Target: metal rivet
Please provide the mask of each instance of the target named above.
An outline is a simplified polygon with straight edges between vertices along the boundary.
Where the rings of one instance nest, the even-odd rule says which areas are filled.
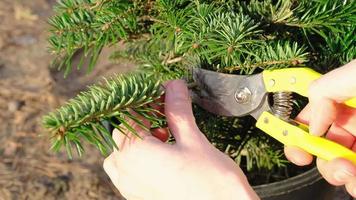
[[[282,131],[283,136],[287,136],[288,134],[288,130],[283,130],[283,133]]]
[[[270,79],[269,81],[269,85],[272,86],[276,85],[275,84],[275,80],[274,79]]]
[[[291,84],[295,84],[296,83],[296,79],[293,75],[293,77],[291,77],[290,82]]]
[[[266,117],[265,119],[264,117],[264,122],[265,124],[269,123],[269,119]]]
[[[250,102],[252,94],[250,90],[246,87],[242,88],[241,88],[236,91],[235,95],[235,99],[238,103],[243,104]]]

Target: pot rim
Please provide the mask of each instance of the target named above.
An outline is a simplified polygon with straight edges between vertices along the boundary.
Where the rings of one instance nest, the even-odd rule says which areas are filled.
[[[306,187],[315,183],[319,181],[323,178],[322,177],[319,173],[317,167],[315,167],[305,172],[293,177],[280,181],[267,184],[257,185],[258,186],[253,186],[253,188],[259,196],[259,197],[263,198],[286,194],[299,189]]]

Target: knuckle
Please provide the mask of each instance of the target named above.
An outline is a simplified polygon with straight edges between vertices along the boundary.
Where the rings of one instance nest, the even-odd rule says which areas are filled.
[[[113,162],[112,154],[104,160],[103,165],[104,171],[106,172],[110,171],[110,170],[112,167],[114,160]]]
[[[350,63],[352,66],[356,66],[356,59],[354,59],[350,61]]]
[[[105,172],[108,172],[109,170],[109,161],[106,159],[105,159],[103,164],[103,168]]]
[[[329,183],[336,186],[340,186],[345,184],[345,182],[336,178],[337,176],[336,174],[338,170],[336,170],[334,161],[323,161],[319,159],[318,159],[317,163],[317,167],[320,173],[325,180]]]
[[[319,79],[314,81],[309,85],[308,92],[309,99],[315,99],[319,97],[320,96],[319,94],[321,90],[320,89],[320,81]]]

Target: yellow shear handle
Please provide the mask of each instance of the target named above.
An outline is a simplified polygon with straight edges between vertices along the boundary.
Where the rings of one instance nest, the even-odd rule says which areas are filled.
[[[269,92],[275,92],[288,91],[295,92],[303,96],[308,97],[308,89],[311,82],[321,77],[321,74],[309,68],[285,68],[287,69],[267,70],[263,71],[263,77],[266,89]],[[345,102],[346,105],[356,108],[356,98],[353,98]]]
[[[305,131],[301,128],[293,125],[283,120],[282,120],[270,113],[265,111],[262,114],[257,121],[256,126],[263,131],[287,146],[296,146],[301,148],[311,154],[321,158],[328,161],[337,158],[344,158],[351,161],[352,163],[356,165],[356,153],[349,149],[339,144],[321,137],[314,136]]]
[[[311,154],[326,160],[330,160],[341,157],[349,160],[356,165],[356,153],[349,149],[339,144],[321,137],[314,136],[310,134],[302,128],[282,120],[268,112],[264,112],[257,121],[256,126],[271,136],[287,146],[298,146]],[[266,89],[269,92],[275,92],[288,91],[295,92],[303,96],[308,96],[308,89],[311,82],[319,78],[322,75],[309,68],[287,68],[289,69],[270,70],[266,70],[263,72],[263,76]],[[356,98],[353,98],[345,102],[346,105],[356,108]]]

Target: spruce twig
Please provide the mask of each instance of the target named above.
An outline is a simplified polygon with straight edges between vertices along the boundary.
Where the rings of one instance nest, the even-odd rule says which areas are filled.
[[[86,140],[97,147],[103,154],[107,154],[115,145],[110,134],[101,123],[104,120],[109,122],[120,131],[126,134],[123,130],[124,128],[138,136],[138,135],[130,124],[126,123],[128,118],[142,125],[141,120],[130,113],[132,111],[145,118],[155,125],[163,120],[158,111],[148,106],[156,101],[163,93],[159,79],[142,74],[130,74],[128,75],[119,75],[96,85],[90,86],[88,90],[81,93],[55,112],[51,113],[43,117],[43,124],[51,133],[53,137],[53,144],[52,149],[57,150],[63,145],[66,147],[69,157],[72,157],[71,146],[74,145],[78,151],[79,156],[83,153],[83,148],[80,143],[82,138]],[[122,124],[120,128],[119,123]]]
[[[232,73],[238,71],[246,72],[251,73],[257,68],[265,69],[278,68],[284,68],[290,66],[299,66],[308,61],[308,54],[305,47],[301,47],[296,43],[291,44],[287,41],[283,42],[274,42],[266,43],[262,46],[255,49],[255,53],[250,56],[246,57],[245,61],[239,65],[229,66],[217,70],[219,71]]]

